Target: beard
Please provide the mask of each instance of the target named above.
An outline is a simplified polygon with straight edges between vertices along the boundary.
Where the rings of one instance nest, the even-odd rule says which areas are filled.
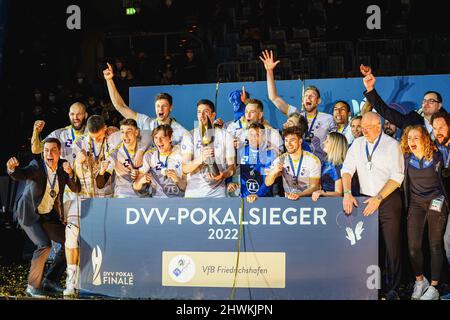
[[[448,142],[450,138],[449,136],[444,137],[443,135],[440,135],[436,136],[436,138],[437,142],[441,145],[446,145]],[[442,137],[442,142],[439,142],[439,141]]]
[[[78,126],[74,124],[74,123],[71,119],[71,124],[74,129],[78,131],[82,129],[84,127],[85,127],[87,120],[88,119],[83,119],[79,124]]]
[[[390,129],[391,128],[386,128],[384,131],[384,133],[392,137],[395,133],[396,132]]]

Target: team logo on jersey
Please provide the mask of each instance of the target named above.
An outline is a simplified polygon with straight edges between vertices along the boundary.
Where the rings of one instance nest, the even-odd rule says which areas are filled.
[[[131,163],[130,164],[130,160],[129,159],[125,159],[125,161],[123,163],[124,167],[129,168]]]
[[[72,146],[73,142],[73,140],[69,138],[69,139],[66,140],[65,145],[68,149],[69,148]]]
[[[165,185],[163,189],[165,194],[168,195],[178,195],[180,190],[179,189],[177,185],[173,184],[167,184],[169,185]]]
[[[253,179],[248,179],[246,182],[246,187],[249,193],[254,194],[255,194],[259,191],[260,187],[259,182]]]

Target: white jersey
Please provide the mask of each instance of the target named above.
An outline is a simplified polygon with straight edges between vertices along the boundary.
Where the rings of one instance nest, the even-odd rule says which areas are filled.
[[[291,162],[289,154],[285,153],[273,161],[272,168],[276,167],[280,162],[283,163],[282,179],[285,192],[294,193],[301,192],[311,187],[309,180],[311,178],[316,179],[320,179],[321,175],[321,162],[315,155],[307,151],[303,150],[303,159],[299,159]],[[299,171],[300,160],[301,162],[301,167]]]
[[[136,121],[139,129],[142,130],[149,130],[150,134],[160,124],[158,119],[152,118],[144,114],[137,113],[137,117]],[[173,130],[172,139],[172,144],[175,145],[181,143],[184,134],[188,131],[175,120],[176,119],[171,118],[170,125]],[[153,142],[152,145],[153,147]]]
[[[76,153],[73,150],[73,148],[78,139],[79,139],[85,134],[87,134],[87,128],[83,131],[77,131],[73,129],[72,125],[66,126],[68,127],[58,129],[50,133],[46,138],[57,138],[61,143],[61,158],[67,160],[72,164],[76,157]]]
[[[135,153],[127,151],[122,141],[116,148],[111,151],[107,158],[108,161],[110,161],[110,165],[107,171],[112,175],[113,171],[115,173],[114,190],[114,197],[120,198],[137,197],[143,197],[143,195],[135,192],[132,186],[133,182],[131,178],[131,172],[133,168],[134,163],[134,159]]]
[[[183,177],[182,166],[182,160],[181,149],[179,145],[173,147],[172,152],[168,155],[160,154],[157,149],[145,153],[142,166],[139,170],[143,173],[150,172],[153,178],[151,185],[152,187],[152,197],[159,198],[184,197],[184,191],[182,190],[165,174],[166,170],[174,170],[179,178]]]
[[[207,167],[203,166],[198,172],[192,173],[187,175],[187,185],[185,195],[186,198],[208,197],[226,197],[226,188],[225,181],[223,180],[219,182],[212,181],[207,178]],[[235,151],[232,137],[223,129],[215,128],[214,145],[215,160],[220,171],[223,172],[228,168],[227,159],[231,159],[234,164],[235,155]],[[183,157],[188,155],[191,160],[195,159],[197,162],[202,156],[201,152],[203,148],[199,128],[196,128],[185,134],[181,143]]]
[[[80,180],[82,189],[79,195],[83,198],[102,197],[112,197],[113,193],[113,178],[112,176],[103,189],[96,188],[95,178],[97,175],[102,161],[105,160],[110,152],[122,142],[120,132],[116,132],[107,136],[104,142],[97,143],[88,136],[90,135],[85,135],[79,139],[77,141],[74,148],[77,153],[84,149],[87,153],[89,160],[81,165],[75,164],[75,172]]]

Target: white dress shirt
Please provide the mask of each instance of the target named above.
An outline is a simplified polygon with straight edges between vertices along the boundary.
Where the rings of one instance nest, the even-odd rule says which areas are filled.
[[[59,191],[59,186],[57,174],[57,170],[53,171],[45,164],[48,173],[46,185],[46,189],[43,196],[42,200],[37,209],[38,213],[41,214],[46,214],[50,212],[53,208],[56,197],[52,197],[50,196],[51,188],[50,182],[53,182],[54,178],[55,180],[54,190],[58,196]]]
[[[372,153],[374,147],[377,142],[369,143],[365,137],[360,137],[354,140],[347,154],[340,174],[348,173],[352,176],[356,171],[358,174],[361,195],[374,196],[378,194],[389,180],[393,180],[400,184],[404,181],[404,161],[399,142],[386,134],[382,133],[380,141],[375,151]],[[368,150],[372,157],[372,168],[368,169],[368,161],[366,153],[366,143],[368,146]]]

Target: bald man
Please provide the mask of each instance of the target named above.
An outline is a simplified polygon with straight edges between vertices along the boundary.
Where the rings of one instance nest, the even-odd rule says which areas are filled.
[[[86,106],[80,102],[76,102],[70,106],[69,117],[71,125],[56,130],[49,134],[48,137],[56,138],[60,141],[62,146],[61,153],[61,158],[66,160],[72,163],[76,156],[72,151],[72,148],[80,137],[85,133],[87,133],[86,129],[86,123],[88,115],[86,111]],[[44,120],[38,120],[34,123],[33,134],[31,141],[32,144],[31,149],[33,154],[40,154],[42,150],[40,135],[45,125]]]
[[[402,203],[399,188],[404,178],[404,160],[399,143],[394,139],[383,132],[380,116],[373,112],[367,112],[362,118],[361,124],[363,136],[355,139],[349,149],[341,171],[344,190],[343,207],[346,214],[351,215],[354,206],[359,206],[351,191],[351,183],[353,175],[358,174],[361,194],[369,197],[364,203],[363,216],[369,216],[378,210],[379,227],[385,243],[388,260],[388,271],[390,275],[386,284],[387,292],[386,299],[397,299],[398,295],[396,291],[400,282],[401,259],[400,248],[400,222],[402,210]],[[353,245],[361,236],[362,230],[348,228],[347,236]]]

